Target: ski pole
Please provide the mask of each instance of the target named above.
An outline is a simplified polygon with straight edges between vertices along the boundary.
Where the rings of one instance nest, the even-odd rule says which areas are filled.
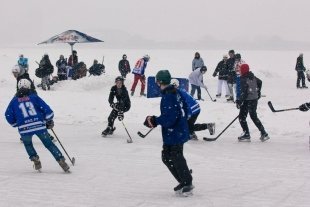
[[[139,130],[137,133],[141,138],[145,138],[154,128],[151,128],[146,134],[142,134]]]
[[[227,125],[229,126],[226,126],[224,130],[216,137],[214,138],[210,138],[204,137],[203,140],[208,141],[214,141],[218,139],[227,129],[227,127],[228,129],[230,125],[231,126],[239,116],[240,115],[236,116],[233,120],[234,121],[230,121],[232,122]]]
[[[62,148],[66,154],[73,166],[75,163],[75,159],[76,158],[72,157],[72,160],[65,149],[57,136],[53,129],[51,129],[51,130],[55,136]]]
[[[121,121],[124,127],[129,138],[128,140],[127,138],[127,143],[133,143],[133,141],[125,125],[123,121]]]

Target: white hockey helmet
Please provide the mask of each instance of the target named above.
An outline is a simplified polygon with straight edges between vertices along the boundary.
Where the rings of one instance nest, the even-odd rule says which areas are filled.
[[[175,87],[179,87],[179,80],[177,79],[171,79],[171,84],[175,86]]]
[[[142,57],[148,61],[150,60],[150,56],[147,54],[146,54]]]
[[[31,89],[31,82],[29,80],[25,79],[21,79],[18,83],[18,89],[24,88],[29,89]]]
[[[12,73],[20,73],[21,69],[20,69],[19,65],[14,65],[12,69]]]

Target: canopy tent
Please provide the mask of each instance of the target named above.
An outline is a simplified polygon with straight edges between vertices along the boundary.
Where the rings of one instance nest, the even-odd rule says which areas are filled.
[[[62,43],[68,43],[71,47],[71,53],[73,53],[73,45],[76,43],[86,43],[99,42],[103,42],[103,41],[87,35],[81,32],[74,30],[68,30],[60,34],[56,35],[52,37],[47,40],[40,43],[38,44],[43,44]]]

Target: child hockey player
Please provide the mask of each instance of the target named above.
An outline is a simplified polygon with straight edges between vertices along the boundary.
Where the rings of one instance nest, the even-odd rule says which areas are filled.
[[[178,88],[179,86],[179,81],[176,79],[171,79],[171,84],[175,86],[180,97],[183,107],[184,111],[186,115],[189,129],[190,137],[191,140],[198,140],[198,138],[196,134],[195,135],[195,131],[199,131],[208,129],[210,134],[213,135],[214,133],[215,127],[215,123],[211,123],[195,124],[196,121],[200,113],[200,106],[198,102],[189,94],[184,90]]]
[[[124,118],[124,112],[130,111],[129,110],[131,106],[131,102],[129,97],[128,92],[124,84],[124,80],[122,76],[118,76],[115,80],[115,85],[111,88],[108,101],[112,109],[112,110],[108,118],[108,127],[102,132],[102,136],[104,137],[108,135],[112,135],[115,129],[114,124],[115,119],[118,118],[119,121],[122,121]],[[116,98],[118,102],[114,103],[114,102],[114,98]]]
[[[13,126],[13,127],[17,127],[26,150],[29,156],[29,159],[34,162],[34,169],[39,170],[42,168],[40,160],[38,155],[33,145],[32,140],[33,135],[37,135],[44,145],[52,154],[64,171],[67,172],[69,171],[69,167],[65,161],[65,159],[60,151],[57,147],[51,140],[48,134],[47,129],[52,129],[54,125],[53,118],[53,112],[50,108],[40,97],[35,94],[30,92],[31,88],[31,83],[26,79],[21,79],[18,83],[18,91],[11,101],[6,110],[5,115],[7,122]]]
[[[182,110],[181,104],[177,97],[177,91],[173,85],[170,85],[171,80],[171,76],[168,70],[160,70],[156,75],[156,81],[159,86],[161,91],[162,97],[160,105],[161,115],[157,117],[155,116],[147,116],[145,120],[144,125],[150,128],[154,128],[158,125],[162,126],[163,145],[162,156],[162,161],[168,168],[171,173],[179,183],[174,189],[175,192],[185,196],[190,194],[194,187],[192,184],[192,179],[193,179],[183,154],[183,147],[184,143],[188,141],[189,137],[189,132],[188,127],[187,120]]]

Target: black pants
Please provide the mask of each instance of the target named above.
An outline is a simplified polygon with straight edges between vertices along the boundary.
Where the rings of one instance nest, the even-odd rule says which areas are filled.
[[[189,133],[192,134],[193,134],[194,131],[198,131],[205,130],[207,129],[207,125],[206,123],[202,124],[195,124],[196,121],[199,115],[199,113],[194,115],[192,115],[189,120],[188,118],[188,120],[187,123],[188,121]]]
[[[179,145],[173,145],[171,146],[163,145],[162,156],[162,160],[163,162],[168,168],[171,173],[179,183],[184,185],[188,185],[192,184],[193,179],[190,172],[185,159],[183,155],[183,144]]]
[[[243,131],[249,133],[249,130],[248,125],[246,120],[248,113],[249,113],[252,120],[261,133],[266,133],[264,128],[260,120],[258,119],[256,109],[257,111],[257,108],[258,100],[248,100],[244,101],[240,108],[239,117],[239,121]]]
[[[306,86],[305,85],[305,76],[303,71],[297,71],[297,83],[296,84],[297,88],[300,87],[300,80],[302,83],[302,87]]]
[[[113,129],[115,119],[116,119],[118,115],[118,111],[114,109],[113,109],[110,114],[108,118],[108,126],[112,127]]]

